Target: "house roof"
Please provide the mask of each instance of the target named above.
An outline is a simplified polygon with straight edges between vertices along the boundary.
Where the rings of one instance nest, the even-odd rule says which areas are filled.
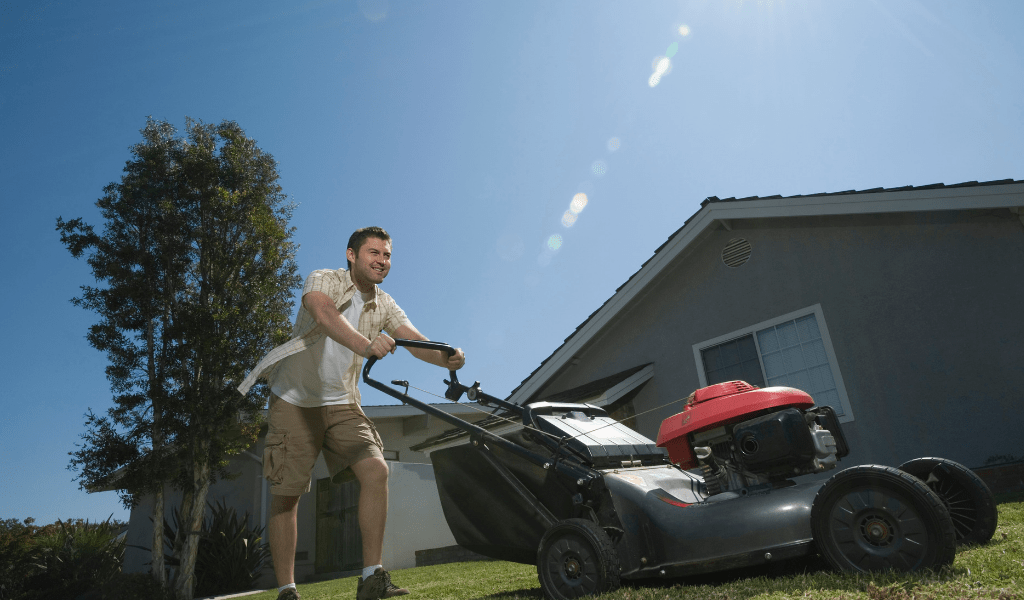
[[[531,401],[594,337],[676,258],[717,224],[731,230],[733,220],[832,215],[871,214],[949,210],[1006,208],[1016,212],[1024,224],[1024,180],[1005,179],[980,183],[975,181],[949,185],[940,183],[922,186],[907,186],[895,188],[881,188],[801,195],[734,198],[721,199],[711,196],[702,201],[700,209],[654,251],[653,255],[616,290],[614,294],[589,316],[518,386],[510,394],[507,400],[520,404]]]

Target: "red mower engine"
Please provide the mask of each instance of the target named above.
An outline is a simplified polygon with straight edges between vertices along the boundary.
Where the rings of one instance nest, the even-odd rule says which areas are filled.
[[[835,467],[838,460],[849,453],[835,410],[828,406],[816,407],[810,395],[797,389],[785,387],[758,388],[743,381],[730,381],[696,390],[682,412],[662,422],[656,445],[667,448],[671,461],[684,469],[701,468],[709,495],[783,481],[795,476],[823,472]]]

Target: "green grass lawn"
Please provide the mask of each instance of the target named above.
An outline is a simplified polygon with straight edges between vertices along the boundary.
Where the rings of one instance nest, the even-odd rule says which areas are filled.
[[[970,547],[958,552],[953,567],[942,571],[907,574],[843,574],[830,571],[820,559],[794,560],[767,568],[749,569],[716,575],[664,581],[627,582],[618,590],[600,597],[606,600],[647,600],[844,599],[890,600],[971,599],[1024,600],[1024,493],[1000,498],[999,525],[993,540],[988,545]],[[395,584],[412,590],[408,600],[461,600],[482,599],[507,600],[543,598],[534,566],[503,562],[473,562],[392,571]],[[357,578],[352,578],[298,585],[303,600],[355,599]],[[277,592],[266,592],[246,597],[253,600],[274,600]]]

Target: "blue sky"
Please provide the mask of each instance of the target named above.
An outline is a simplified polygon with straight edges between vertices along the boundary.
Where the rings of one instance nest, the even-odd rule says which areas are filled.
[[[427,336],[465,348],[468,364],[461,376],[500,396],[510,392],[675,231],[705,198],[808,193],[1024,177],[1024,2],[816,0],[413,2],[394,0],[80,2],[0,1],[0,184],[6,226],[2,244],[3,421],[0,430],[0,518],[127,518],[114,493],[81,493],[67,466],[89,408],[101,413],[111,405],[104,358],[83,339],[95,316],[68,303],[91,278],[87,265],[66,253],[53,227],[58,215],[101,225],[94,202],[121,171],[148,115],[183,126],[186,115],[208,123],[235,120],[278,161],[283,189],[298,205],[294,218],[300,271],[343,266],[344,243],[353,229],[377,223],[395,237],[392,272],[384,285]],[[381,363],[381,379],[399,377],[440,392],[443,373],[400,354]],[[363,394],[366,404],[390,401],[373,391]]]

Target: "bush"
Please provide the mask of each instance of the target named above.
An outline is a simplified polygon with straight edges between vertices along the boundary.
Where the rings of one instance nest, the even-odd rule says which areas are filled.
[[[0,600],[9,600],[18,596],[22,591],[25,581],[35,570],[32,553],[34,533],[40,528],[33,524],[34,520],[29,518],[23,522],[16,519],[10,519],[0,520]]]
[[[269,556],[269,549],[262,542],[263,527],[249,527],[250,515],[247,511],[241,518],[234,508],[229,508],[221,501],[216,506],[210,505],[211,517],[204,522],[194,570],[196,585],[194,592],[195,596],[208,596],[234,593],[251,590],[256,586],[264,563]],[[175,509],[173,526],[165,522],[164,529],[166,542],[172,549],[181,514]],[[169,565],[178,565],[178,557],[170,556],[167,561]]]
[[[110,580],[101,590],[101,600],[174,600],[174,596],[171,590],[162,587],[150,573],[135,573],[127,574],[121,573]]]
[[[125,540],[118,536],[120,527],[109,519],[102,523],[92,523],[82,520],[58,522],[35,533],[31,546],[32,572],[25,581],[25,592],[19,597],[27,600],[40,599],[55,600],[80,598],[88,593],[93,597],[98,597],[100,588],[120,572],[125,549]]]

